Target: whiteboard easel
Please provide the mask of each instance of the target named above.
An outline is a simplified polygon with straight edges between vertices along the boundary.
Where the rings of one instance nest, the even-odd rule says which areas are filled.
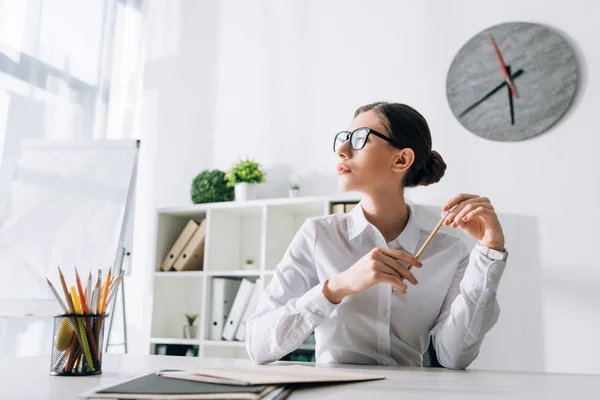
[[[61,312],[45,281],[45,276],[58,285],[57,266],[61,266],[68,283],[75,283],[73,266],[77,266],[80,276],[87,276],[90,271],[95,275],[98,269],[102,269],[104,277],[109,267],[117,274],[123,266],[123,254],[130,253],[131,243],[124,243],[131,235],[134,188],[140,142],[136,140],[28,140],[22,142],[22,150],[12,183],[6,211],[0,225],[0,271],[5,279],[0,279],[0,315],[19,315],[24,312],[48,318]],[[121,283],[121,296],[124,304],[123,287]]]

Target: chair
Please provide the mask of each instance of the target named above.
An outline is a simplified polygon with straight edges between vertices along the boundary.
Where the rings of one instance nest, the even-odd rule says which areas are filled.
[[[316,362],[315,353],[315,337],[313,332],[298,348],[280,359],[282,361],[307,362]],[[439,363],[435,349],[433,346],[433,341],[430,339],[429,345],[426,351],[423,355],[423,367],[438,368],[443,368],[443,366]]]
[[[431,340],[430,339],[429,345],[427,349],[423,355],[423,367],[438,368],[443,368],[443,367],[439,362],[438,360],[436,351],[433,345],[433,341]]]

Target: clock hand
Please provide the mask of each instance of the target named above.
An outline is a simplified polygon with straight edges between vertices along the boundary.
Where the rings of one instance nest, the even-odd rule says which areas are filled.
[[[507,82],[503,82],[494,88],[480,99],[474,103],[462,112],[458,117],[460,118],[462,117],[474,108],[485,101],[486,100],[501,89],[506,85],[507,85]],[[514,79],[521,75],[524,71],[520,69],[510,76],[512,77],[510,78]]]
[[[511,121],[511,125],[514,125],[514,117],[513,98],[511,93],[509,89],[509,91],[507,91],[508,95],[509,106],[510,112]],[[510,75],[511,71],[510,66],[507,65],[506,68],[509,75]]]
[[[500,53],[499,49],[491,33],[489,35],[493,45],[494,49],[499,61],[507,83],[512,93],[513,97],[517,98],[518,97],[515,89],[509,75],[502,57]]]

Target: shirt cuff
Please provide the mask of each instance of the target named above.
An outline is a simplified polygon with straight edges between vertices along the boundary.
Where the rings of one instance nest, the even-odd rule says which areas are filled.
[[[300,309],[311,319],[323,319],[327,317],[337,308],[339,304],[333,304],[327,299],[323,293],[324,281],[311,289],[298,299],[296,306]]]
[[[498,260],[493,260],[474,249],[471,251],[469,264],[466,269],[463,281],[474,286],[487,289],[493,292],[497,291],[501,277],[502,277],[506,265],[506,261]]]

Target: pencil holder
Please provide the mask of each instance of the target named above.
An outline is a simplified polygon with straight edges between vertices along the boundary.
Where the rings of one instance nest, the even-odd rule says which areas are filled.
[[[58,315],[54,317],[54,324],[51,360],[51,375],[81,376],[102,374],[102,355],[105,319],[108,314],[94,314],[92,315]]]

